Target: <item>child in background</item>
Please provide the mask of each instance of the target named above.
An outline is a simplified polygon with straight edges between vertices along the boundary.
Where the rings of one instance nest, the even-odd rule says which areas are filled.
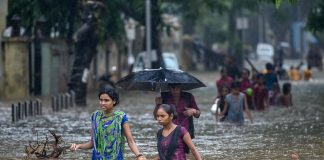
[[[280,89],[280,87],[278,83],[276,83],[273,85],[273,89],[270,91],[269,92],[269,105],[274,106],[278,106],[280,103],[280,92],[281,94]]]
[[[240,83],[237,81],[232,83],[231,92],[231,93],[226,96],[225,101],[224,109],[222,113],[219,115],[224,115],[226,110],[227,112],[228,110],[228,116],[227,114],[226,121],[227,121],[238,124],[239,125],[243,125],[244,123],[244,117],[243,112],[244,110],[251,122],[252,124],[253,122],[252,116],[251,114],[248,107],[246,98],[244,94],[239,91],[240,87]]]
[[[253,99],[254,103],[255,106],[254,106],[256,110],[261,111],[265,110],[268,106],[268,91],[265,86],[264,78],[262,74],[258,74],[256,80],[253,90],[254,95]]]
[[[216,84],[218,94],[220,94],[221,90],[222,87],[225,86],[229,87],[229,89],[233,81],[233,78],[229,76],[228,77],[228,72],[226,68],[222,68],[220,72],[221,72],[221,76],[220,79],[217,80],[215,84]]]
[[[300,71],[299,73],[299,69],[297,67],[291,66],[289,72],[290,81],[291,80],[296,81],[301,80],[302,77]]]
[[[240,92],[244,93],[246,95],[247,101],[249,108],[250,109],[254,110],[253,99],[253,89],[252,91],[253,86],[253,82],[249,79],[250,75],[250,71],[248,69],[244,68],[241,75],[240,88]]]
[[[308,64],[307,69],[304,70],[304,80],[307,81],[311,80],[312,78],[312,69],[311,71],[312,68],[310,64],[309,66]]]
[[[266,89],[267,87],[268,91],[272,91],[273,87],[273,86],[276,82],[277,84],[279,83],[278,80],[277,75],[274,71],[274,67],[271,63],[267,63],[266,66],[267,73],[265,75],[264,73],[264,78],[266,85]]]
[[[287,107],[292,106],[293,106],[292,100],[291,87],[291,83],[288,82],[283,84],[283,90],[282,88],[283,93],[280,97],[280,104]]]
[[[230,90],[229,87],[225,86],[223,86],[222,88],[221,86],[221,91],[219,96],[215,98],[219,100],[217,102],[217,106],[220,110],[220,112],[223,112],[224,111],[224,116],[221,119],[220,117],[220,122],[223,122],[225,120],[228,113],[228,111],[225,111],[224,110],[225,102],[226,95],[229,94]],[[215,112],[216,119],[218,119],[218,117],[217,117],[219,113]]]

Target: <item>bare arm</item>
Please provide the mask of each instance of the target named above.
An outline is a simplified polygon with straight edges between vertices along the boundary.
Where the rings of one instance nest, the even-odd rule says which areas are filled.
[[[128,145],[133,153],[135,154],[137,160],[138,159],[144,159],[146,158],[142,155],[143,156],[139,156],[142,154],[139,152],[139,150],[134,140],[132,135],[131,130],[128,123],[124,123],[123,126],[123,130],[125,134],[127,141]]]
[[[223,111],[218,115],[223,116],[224,116],[228,108],[228,104],[225,100],[224,107]]]
[[[74,151],[78,149],[89,149],[93,148],[93,133],[91,129],[90,133],[91,131],[91,138],[88,142],[80,144],[75,144],[75,143],[71,145],[70,150]]]
[[[184,141],[187,145],[191,151],[196,160],[202,160],[201,156],[193,143],[189,133],[188,132],[184,135],[183,139]]]
[[[247,115],[251,122],[252,124],[253,122],[253,118],[250,111],[249,110],[249,109],[246,96],[244,96],[244,106],[245,108],[244,109]]]

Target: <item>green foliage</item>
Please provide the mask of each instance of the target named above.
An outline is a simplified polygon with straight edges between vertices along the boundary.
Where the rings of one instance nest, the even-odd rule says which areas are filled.
[[[18,14],[21,18],[21,24],[27,27],[28,30],[31,31],[32,27],[35,23],[36,20],[42,16],[46,18],[49,27],[56,25],[59,30],[60,30],[61,34],[66,34],[69,26],[69,18],[73,15],[77,8],[76,6],[78,0],[41,0],[10,0],[8,5],[9,9],[8,19],[10,23],[10,19],[14,14]]]
[[[317,6],[313,7],[313,8],[309,14],[307,24],[307,28],[313,32],[323,32],[324,30],[324,2],[322,1],[320,1],[320,2]]]

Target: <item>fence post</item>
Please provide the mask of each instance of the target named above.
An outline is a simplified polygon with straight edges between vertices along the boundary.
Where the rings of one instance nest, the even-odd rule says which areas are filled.
[[[36,104],[37,108],[36,106],[37,109],[37,115],[42,115],[42,108],[41,101],[39,99],[36,99],[35,103],[36,101]]]
[[[59,94],[60,98],[61,108],[62,111],[65,107],[64,102],[64,94],[60,93],[62,94]]]
[[[72,107],[71,102],[71,95],[68,93],[66,93],[66,103],[68,107],[68,108]]]
[[[52,111],[55,112],[56,112],[55,107],[55,96],[52,96],[51,99],[51,103]]]
[[[28,116],[28,108],[27,101],[24,101],[23,108],[24,106],[24,115],[26,119]]]
[[[12,107],[12,122],[16,122],[17,120],[17,108],[15,104],[12,104],[11,109]]]
[[[71,100],[72,104],[71,102],[72,105],[70,106],[75,107],[75,92],[74,91],[70,91],[71,95]]]
[[[29,102],[29,115],[32,116],[34,115],[33,102],[31,99]]]
[[[21,104],[22,103],[18,102],[18,119],[17,120],[23,119],[22,118],[22,109]]]
[[[38,114],[37,112],[38,110],[37,109],[37,105],[35,101],[32,101],[33,114],[34,116]]]

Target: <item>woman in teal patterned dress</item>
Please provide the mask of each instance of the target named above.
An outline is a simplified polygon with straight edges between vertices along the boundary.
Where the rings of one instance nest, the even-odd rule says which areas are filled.
[[[125,142],[125,136],[129,147],[135,155],[137,160],[145,160],[146,158],[140,153],[138,148],[132,136],[131,130],[128,123],[128,119],[125,113],[121,111],[114,111],[115,106],[119,103],[119,95],[115,90],[111,88],[103,87],[100,91],[98,95],[101,109],[94,112],[91,117],[92,123],[91,136],[91,140],[85,143],[79,144],[72,144],[70,148],[73,151],[80,149],[89,149],[93,148],[92,159],[95,160],[124,160]]]

